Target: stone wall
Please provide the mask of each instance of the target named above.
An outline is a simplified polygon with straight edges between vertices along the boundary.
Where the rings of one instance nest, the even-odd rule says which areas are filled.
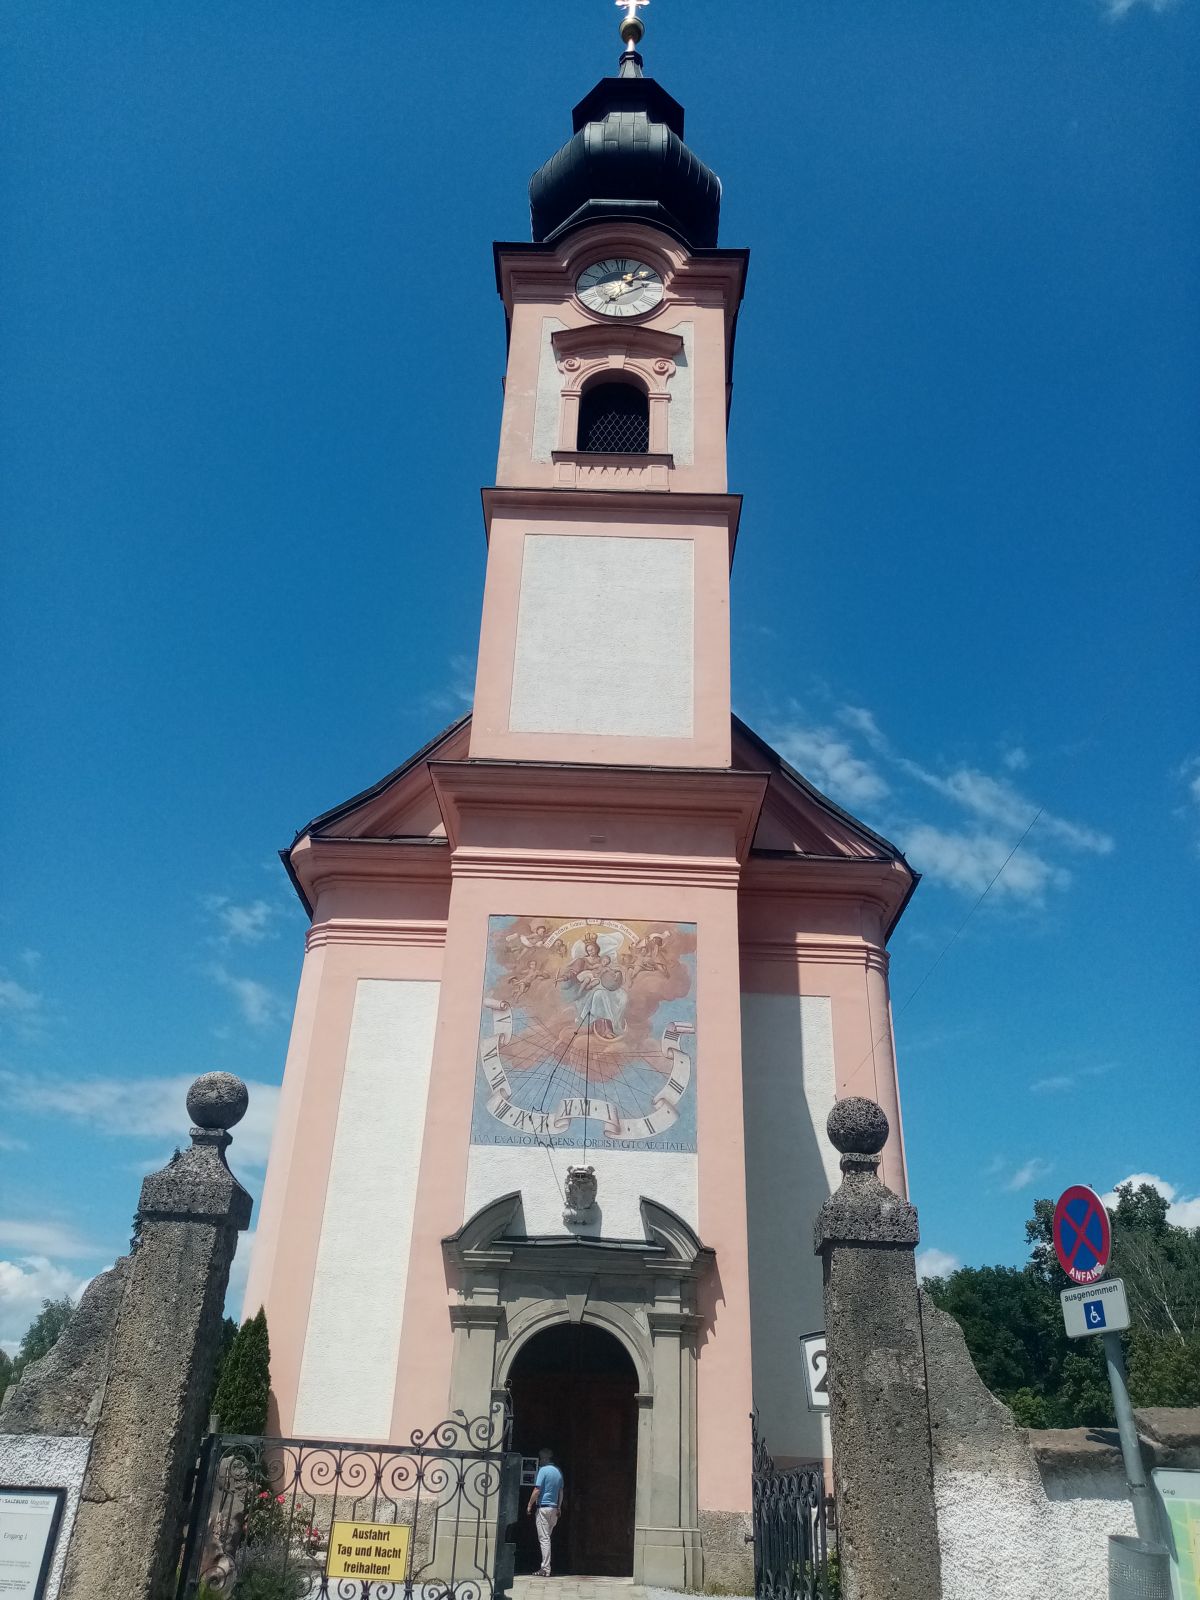
[[[1047,1600],[1095,1600],[1107,1592],[1108,1535],[1136,1532],[1116,1430],[1027,1430],[1017,1427],[1009,1410],[991,1395],[975,1372],[959,1325],[921,1294],[921,1308],[926,1355],[944,1600]],[[1200,1408],[1184,1410],[1157,1408],[1136,1412],[1147,1467],[1200,1468]]]
[[[64,1488],[67,1492],[45,1599],[57,1600],[90,1452],[91,1437],[102,1401],[112,1335],[128,1278],[128,1256],[92,1281],[56,1343],[43,1359],[29,1364],[18,1383],[9,1388],[0,1407],[0,1486]]]
[[[113,1331],[128,1281],[130,1258],[126,1256],[91,1281],[51,1351],[25,1369],[19,1381],[8,1389],[0,1406],[0,1436],[13,1435],[75,1436],[92,1433],[102,1400]]]

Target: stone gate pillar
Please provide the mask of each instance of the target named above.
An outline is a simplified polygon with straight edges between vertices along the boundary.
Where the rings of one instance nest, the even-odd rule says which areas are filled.
[[[815,1225],[815,1251],[822,1256],[835,1497],[845,1600],[938,1600],[942,1594],[926,1375],[915,1263],[919,1235],[916,1209],[881,1183],[876,1170],[890,1129],[884,1112],[871,1100],[852,1098],[836,1103],[826,1123],[830,1139],[841,1154],[842,1184],[823,1204]]]
[[[61,1588],[61,1600],[161,1600],[180,1554],[186,1476],[196,1457],[212,1389],[226,1289],[238,1233],[249,1225],[252,1201],[225,1164],[230,1128],[243,1117],[249,1100],[245,1084],[228,1073],[209,1073],[194,1081],[185,1101],[193,1122],[192,1146],[143,1181],[127,1285],[110,1345],[110,1364]]]

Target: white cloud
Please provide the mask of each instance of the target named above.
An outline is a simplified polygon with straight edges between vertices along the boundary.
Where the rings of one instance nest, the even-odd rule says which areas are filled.
[[[1109,854],[1115,845],[1108,835],[1056,816],[1043,808],[1022,794],[1006,779],[993,777],[969,767],[960,767],[943,776],[930,772],[914,762],[905,760],[901,763],[910,774],[985,822],[993,823],[1013,832],[1010,847],[1036,816],[1039,833],[1059,840],[1070,848],[1101,854]]]
[[[1185,804],[1175,814],[1187,818],[1200,828],[1200,756],[1195,756],[1184,762],[1178,770],[1177,776],[1183,780],[1185,791]],[[1196,836],[1196,847],[1200,851],[1200,831]]]
[[[1118,1202],[1116,1190],[1120,1185],[1129,1184],[1135,1188],[1146,1184],[1158,1190],[1168,1203],[1167,1220],[1173,1225],[1189,1229],[1200,1228],[1200,1197],[1185,1198],[1174,1185],[1152,1173],[1134,1173],[1122,1179],[1101,1197],[1105,1205],[1115,1209]]]
[[[186,1092],[196,1074],[133,1078],[86,1077],[44,1079],[4,1072],[0,1077],[0,1097],[22,1112],[69,1118],[116,1137],[169,1139],[179,1146],[187,1145],[189,1121],[185,1106]],[[249,1166],[265,1165],[280,1092],[278,1086],[247,1079],[249,1106],[244,1120],[232,1130],[233,1142],[228,1159],[236,1172],[239,1161]]]
[[[50,1257],[94,1257],[98,1252],[96,1247],[83,1240],[69,1224],[48,1220],[0,1218],[0,1246],[25,1254]]]
[[[449,661],[449,680],[444,687],[425,696],[425,703],[430,710],[456,719],[473,705],[476,671],[476,658],[456,653]],[[271,870],[278,871],[277,864]]]
[[[833,704],[837,729],[800,714],[770,730],[769,736],[783,756],[819,787],[852,809],[870,805],[879,814],[877,823],[898,840],[915,866],[930,878],[964,894],[980,896],[993,882],[996,896],[1039,907],[1051,891],[1064,891],[1072,881],[1071,871],[1057,858],[1065,851],[1103,856],[1115,849],[1112,837],[1100,830],[1050,812],[1016,787],[1008,776],[989,773],[964,762],[944,769],[912,760],[896,750],[871,709],[855,703],[837,703],[826,687],[814,689],[820,700]],[[1025,769],[1031,760],[1024,746],[1003,745],[999,758],[1009,773]],[[948,816],[929,815],[931,793],[952,808]],[[1200,762],[1197,758],[1197,789],[1200,793]],[[1023,838],[1037,819],[1029,842]]]
[[[1005,1182],[1004,1187],[1008,1192],[1017,1192],[1028,1187],[1044,1175],[1050,1170],[1050,1163],[1044,1159],[1035,1157],[1028,1160],[1018,1167]]]
[[[226,896],[212,895],[205,898],[205,908],[218,920],[218,942],[223,945],[234,943],[257,944],[274,935],[273,923],[279,914],[279,908],[260,898],[241,905]]]
[[[0,975],[0,1012],[6,1012],[27,1018],[40,1011],[44,999],[40,994],[25,987],[13,979]]]
[[[959,1258],[950,1253],[934,1247],[919,1250],[916,1256],[916,1272],[919,1280],[934,1277],[945,1277],[958,1270],[962,1264]]]
[[[1064,888],[1071,882],[1067,870],[1054,866],[1026,844],[1004,866],[1016,840],[978,830],[967,833],[942,829],[928,824],[919,824],[900,833],[903,850],[914,866],[934,880],[968,893],[982,894],[1003,867],[992,892],[1037,905],[1043,903],[1047,887]]]
[[[1033,1081],[1030,1086],[1031,1092],[1037,1094],[1050,1094],[1066,1092],[1073,1088],[1076,1082],[1075,1076],[1068,1074],[1055,1074]]]
[[[1109,19],[1115,21],[1121,20],[1140,5],[1144,5],[1146,9],[1155,14],[1161,14],[1171,9],[1177,4],[1179,0],[1101,0],[1105,12]]]
[[[69,1296],[76,1300],[91,1280],[40,1255],[31,1255],[12,1260],[0,1259],[0,1342],[12,1351],[42,1307],[43,1300]]]
[[[860,734],[873,749],[882,754],[889,754],[891,749],[890,743],[880,728],[873,713],[866,708],[843,703],[838,709],[837,715],[840,721]]]
[[[242,1319],[242,1309],[250,1261],[256,1236],[253,1230],[239,1234],[235,1254],[231,1269],[225,1304],[225,1315],[233,1318],[240,1323]]]
[[[843,804],[858,805],[877,802],[889,793],[889,786],[873,765],[857,756],[847,742],[835,731],[819,727],[806,727],[794,724],[774,731],[771,741],[787,761],[818,787]]]
[[[219,963],[210,969],[211,974],[218,983],[235,997],[243,1018],[250,1026],[258,1028],[269,1026],[285,1019],[286,1010],[276,994],[267,986],[255,979],[234,974]]]

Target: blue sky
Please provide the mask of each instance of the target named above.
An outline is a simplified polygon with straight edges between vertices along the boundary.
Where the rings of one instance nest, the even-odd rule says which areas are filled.
[[[463,708],[471,677],[485,554],[477,491],[493,474],[505,343],[490,242],[527,237],[526,179],[569,131],[569,108],[616,59],[615,10],[606,0],[548,0],[536,9],[466,4],[93,0],[8,6],[1,63],[0,518],[10,546],[2,595],[5,863],[0,919],[0,1340],[16,1339],[43,1295],[74,1288],[125,1246],[140,1177],[186,1135],[183,1087],[200,1070],[230,1068],[251,1081],[255,1104],[230,1159],[258,1195],[305,925],[274,853],[306,819],[377,779]],[[653,0],[646,64],[687,108],[689,142],[724,178],[723,242],[753,250],[737,349],[730,478],[747,495],[733,585],[735,707],[821,787],[906,847],[926,877],[894,941],[893,985],[912,1182],[927,1247],[963,1261],[1019,1260],[1030,1201],[1065,1185],[1156,1173],[1198,1222],[1196,925],[1200,824],[1194,529],[1199,500],[1196,140],[1199,0],[879,0],[745,5]],[[1039,807],[1026,841],[955,942],[945,947]]]

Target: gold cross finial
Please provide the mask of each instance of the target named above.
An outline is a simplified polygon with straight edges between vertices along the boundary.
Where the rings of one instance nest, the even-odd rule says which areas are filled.
[[[645,32],[645,26],[638,15],[640,8],[650,3],[650,0],[615,0],[615,5],[624,10],[625,15],[620,24],[620,36],[628,49],[636,49]]]

